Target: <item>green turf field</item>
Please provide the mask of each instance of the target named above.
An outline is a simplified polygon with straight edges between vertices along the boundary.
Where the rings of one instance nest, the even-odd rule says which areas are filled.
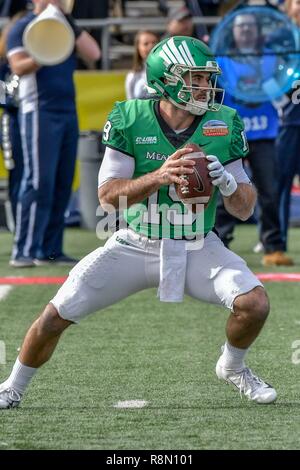
[[[202,449],[300,449],[300,363],[300,353],[293,347],[300,338],[300,283],[267,283],[266,287],[271,299],[272,311],[267,324],[248,357],[248,364],[260,375],[276,387],[279,397],[276,404],[266,406],[250,403],[229,386],[218,382],[214,370],[224,338],[224,326],[228,314],[225,310],[197,302],[188,298],[181,304],[165,304],[157,301],[155,290],[145,291],[132,297],[89,318],[66,332],[51,361],[41,369],[33,381],[19,409],[1,411],[0,416],[0,449]],[[14,288],[0,304],[0,339],[6,343],[7,364],[0,366],[0,379],[6,378],[13,364],[26,329],[51,296],[56,292],[57,286],[23,286]],[[8,234],[0,233],[0,276],[29,275],[67,275],[66,268],[38,268],[17,270],[7,267],[11,240]],[[246,258],[254,271],[269,271],[260,266],[260,255],[252,254],[251,250],[256,241],[255,227],[243,226],[237,229],[233,249]],[[99,245],[93,233],[72,229],[67,232],[67,254],[81,257]],[[290,246],[297,265],[284,271],[300,273],[300,229],[292,229]],[[113,404],[126,400],[146,400],[149,404],[141,409],[116,409]]]

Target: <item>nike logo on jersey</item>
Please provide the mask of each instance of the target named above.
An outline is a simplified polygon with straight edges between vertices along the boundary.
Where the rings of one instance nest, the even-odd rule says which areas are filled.
[[[197,142],[193,142],[196,144],[200,147],[200,148],[205,147],[208,145],[210,145],[210,142],[203,143]]]

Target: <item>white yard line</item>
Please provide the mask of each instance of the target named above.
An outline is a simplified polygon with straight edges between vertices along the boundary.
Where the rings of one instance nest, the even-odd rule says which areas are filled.
[[[6,363],[6,350],[5,343],[0,337],[0,365],[5,365]],[[0,301],[5,299],[13,288],[13,286],[7,285],[0,285]],[[1,447],[1,442],[0,445]]]
[[[120,401],[113,405],[116,408],[142,408],[146,406],[147,406],[148,402],[143,400],[129,400],[127,401]]]
[[[13,286],[7,285],[0,285],[0,301],[5,299],[13,288]]]

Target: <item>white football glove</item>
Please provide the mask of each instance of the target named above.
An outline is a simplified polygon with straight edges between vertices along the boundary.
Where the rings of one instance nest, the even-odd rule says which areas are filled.
[[[211,162],[207,166],[209,171],[209,175],[212,179],[212,184],[218,187],[220,191],[223,196],[228,197],[232,195],[236,191],[237,187],[236,181],[234,177],[231,173],[227,172],[219,160],[217,156],[213,155],[206,155],[206,159]]]

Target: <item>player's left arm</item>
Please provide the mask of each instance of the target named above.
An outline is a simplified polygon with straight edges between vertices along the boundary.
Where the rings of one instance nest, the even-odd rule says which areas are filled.
[[[229,158],[222,160],[222,164],[213,157],[208,167],[210,171],[210,175],[213,179],[213,184],[218,186],[223,198],[225,206],[228,212],[243,221],[248,219],[253,213],[256,201],[256,192],[243,168],[242,159],[247,156],[249,149],[244,127],[244,123],[236,111],[232,117],[231,130],[231,138],[229,150]]]
[[[257,196],[255,188],[250,184],[243,183],[239,183],[235,192],[231,196],[227,197],[223,197],[224,203],[226,209],[229,213],[243,221],[245,221],[253,214],[256,202]]]
[[[225,168],[216,155],[209,155],[206,157],[209,161],[208,168],[210,177],[212,178],[212,184],[218,187],[223,197],[225,208],[229,213],[243,221],[247,220],[253,213],[256,201],[256,190],[252,185],[242,165],[242,159],[239,159],[227,164]]]

